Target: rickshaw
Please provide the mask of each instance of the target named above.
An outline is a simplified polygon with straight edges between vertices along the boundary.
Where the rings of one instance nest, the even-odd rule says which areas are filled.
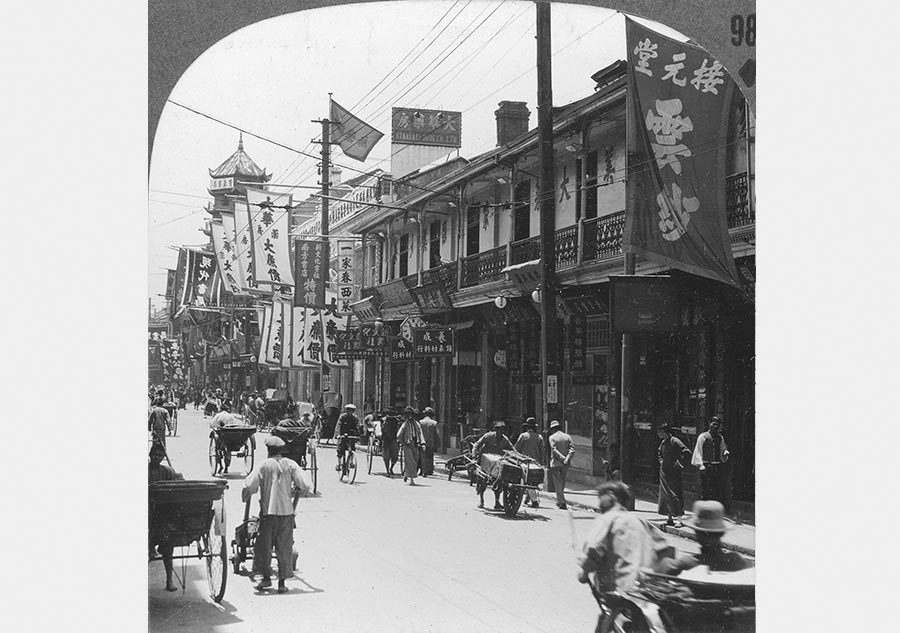
[[[270,429],[276,425],[284,417],[287,412],[288,406],[288,395],[286,390],[272,390],[268,396],[261,418],[263,430]]]
[[[489,487],[502,493],[501,497],[505,516],[512,517],[516,515],[521,505],[525,490],[530,489],[537,490],[544,478],[544,469],[537,461],[516,451],[505,450],[502,455],[482,454],[480,463],[475,465],[476,492],[480,495]]]
[[[281,455],[298,463],[300,467],[310,473],[313,494],[317,493],[317,465],[315,427],[299,426],[293,427],[277,426],[272,429],[271,434],[282,439],[286,443]]]
[[[181,549],[181,554],[172,556],[173,560],[186,560],[196,557],[205,560],[210,597],[219,604],[224,596],[227,578],[227,548],[225,538],[226,527],[223,494],[228,483],[220,481],[175,480],[149,484],[149,542],[151,546],[150,561],[162,560],[162,556],[156,553],[156,545],[165,543]],[[197,555],[184,552],[192,543],[196,543]]]
[[[257,430],[255,426],[241,425],[243,426],[226,426],[212,429],[210,433],[209,455],[210,471],[212,476],[216,476],[225,466],[226,461],[225,456],[226,450],[230,457],[244,458],[244,474],[248,475],[252,472],[254,464],[255,442],[254,434]]]

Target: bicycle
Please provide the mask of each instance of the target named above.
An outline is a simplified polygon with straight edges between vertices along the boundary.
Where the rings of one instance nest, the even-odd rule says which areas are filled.
[[[339,439],[339,445],[346,440],[347,443],[341,460],[339,464],[339,479],[351,484],[355,482],[357,470],[357,465],[355,455],[355,441],[360,440],[359,436],[341,435]]]
[[[381,439],[375,436],[374,430],[368,434],[367,451],[367,470],[368,474],[371,474],[374,457],[382,454]]]

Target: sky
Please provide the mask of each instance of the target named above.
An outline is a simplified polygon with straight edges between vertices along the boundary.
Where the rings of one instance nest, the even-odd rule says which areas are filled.
[[[531,1],[425,1],[377,3],[323,8],[277,17],[241,29],[209,48],[181,77],[169,99],[250,132],[317,156],[321,146],[310,142],[320,135],[321,125],[312,121],[328,116],[328,95],[385,134],[364,163],[347,157],[336,148],[332,160],[342,167],[344,181],[370,168],[390,169],[390,107],[409,107],[462,111],[462,157],[471,158],[496,145],[495,110],[501,100],[525,101],[531,111],[530,128],[536,127],[535,6]],[[208,200],[208,169],[214,169],[237,149],[238,131],[169,102],[163,110],[153,147],[149,189],[149,290],[154,306],[162,307],[167,268],[175,268],[177,253],[172,247],[205,243],[202,227]],[[551,8],[551,39],[554,106],[571,102],[593,93],[591,74],[624,57],[624,16],[603,8],[553,4]],[[273,176],[271,182],[317,186],[316,160],[245,134],[243,138],[245,152]],[[647,23],[672,36],[685,39],[663,25]],[[306,197],[311,191],[299,189],[294,197]]]

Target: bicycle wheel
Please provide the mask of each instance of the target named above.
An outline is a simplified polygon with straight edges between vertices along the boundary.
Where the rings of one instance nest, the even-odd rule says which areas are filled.
[[[219,469],[220,463],[220,459],[216,443],[216,439],[214,435],[210,436],[209,453],[209,462],[211,475],[215,476]]]
[[[245,476],[249,476],[253,469],[254,463],[254,454],[253,445],[250,438],[247,438],[243,447],[244,459],[244,472]]]
[[[310,442],[308,446],[309,455],[308,456],[308,468],[311,473],[313,495],[317,493],[317,473],[318,469],[317,467],[316,448],[314,443]]]
[[[367,474],[371,474],[374,456],[375,449],[374,444],[374,434],[369,437],[367,452]]]
[[[355,482],[357,471],[357,463],[354,452],[348,450],[347,460],[348,478],[349,479],[348,483],[352,484]]]
[[[208,583],[212,599],[217,603],[221,602],[225,592],[227,577],[227,549],[224,536],[225,532],[225,514],[224,503],[221,500],[214,502],[214,513],[209,532],[203,536],[206,561]]]

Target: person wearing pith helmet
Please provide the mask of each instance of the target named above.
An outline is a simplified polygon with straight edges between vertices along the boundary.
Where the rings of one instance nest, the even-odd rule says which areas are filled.
[[[345,411],[339,418],[335,427],[334,439],[338,441],[337,450],[337,462],[335,470],[339,471],[341,466],[343,455],[346,450],[354,451],[356,440],[359,434],[360,427],[359,418],[355,415],[356,407],[353,403],[345,405]]]
[[[571,437],[562,430],[562,426],[558,420],[552,420],[549,425],[550,473],[557,499],[557,507],[561,509],[567,509],[567,505],[564,492],[568,468],[575,452]]]
[[[685,522],[686,526],[694,530],[700,549],[699,553],[680,553],[674,560],[667,560],[662,572],[671,575],[677,575],[682,571],[702,565],[708,566],[709,571],[723,572],[738,571],[753,566],[751,562],[736,552],[724,550],[721,540],[729,527],[724,518],[724,506],[718,501],[701,500],[696,502],[693,509],[693,517]]]

